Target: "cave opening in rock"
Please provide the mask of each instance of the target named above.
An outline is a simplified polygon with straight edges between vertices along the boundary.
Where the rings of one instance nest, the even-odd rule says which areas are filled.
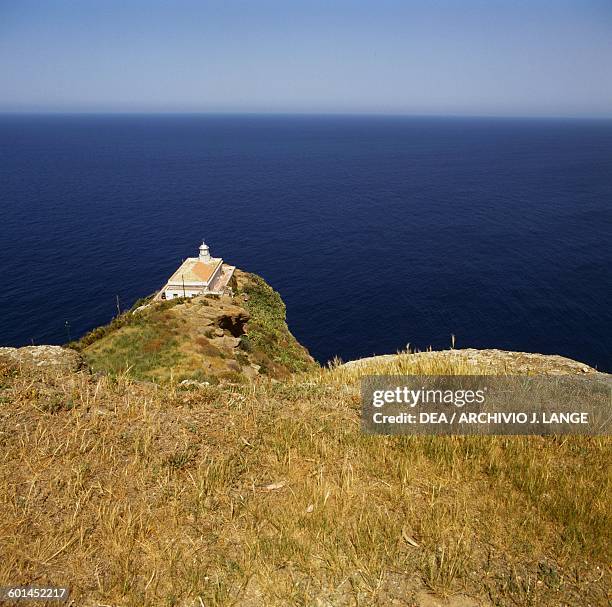
[[[239,337],[245,333],[245,326],[248,318],[239,315],[235,317],[229,316],[224,316],[220,318],[218,322],[218,326],[222,329],[230,332],[233,337]]]

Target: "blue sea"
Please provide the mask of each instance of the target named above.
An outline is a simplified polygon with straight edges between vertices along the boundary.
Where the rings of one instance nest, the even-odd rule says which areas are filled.
[[[612,372],[610,341],[612,334],[612,121],[326,116],[84,115],[0,116],[0,345],[63,343],[114,317],[117,295],[122,309],[159,288],[185,257],[195,256],[203,237],[216,257],[263,276],[284,298],[291,330],[321,363],[337,355],[344,360],[396,351],[409,345],[420,349],[449,347],[454,333],[457,347],[494,348],[562,354]]]

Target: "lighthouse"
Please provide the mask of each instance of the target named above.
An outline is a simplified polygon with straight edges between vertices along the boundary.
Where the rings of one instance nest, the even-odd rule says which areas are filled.
[[[210,254],[209,248],[207,244],[203,241],[199,248],[199,261],[204,263],[208,263],[211,262],[212,258]]]
[[[185,259],[158,294],[158,299],[171,299],[181,297],[185,298],[208,294],[221,295],[227,292],[231,294],[231,289],[228,285],[237,267],[223,263],[223,258],[212,258],[208,245],[203,241],[199,248],[198,257],[192,257]]]

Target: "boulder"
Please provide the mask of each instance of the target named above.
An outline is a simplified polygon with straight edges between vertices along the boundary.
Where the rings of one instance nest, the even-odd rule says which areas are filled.
[[[70,371],[77,371],[86,366],[82,357],[77,351],[59,346],[45,345],[40,346],[28,346],[19,348],[7,347],[0,347],[0,358],[8,359],[10,362],[22,365],[41,368],[55,368]]]
[[[446,359],[475,366],[482,369],[488,369],[492,372],[502,371],[506,374],[534,374],[547,375],[590,374],[597,373],[597,370],[583,363],[562,356],[500,350],[496,349],[461,349],[453,350],[433,351],[374,356],[347,362],[343,366],[350,368],[360,367],[373,363],[380,363],[391,362],[398,357],[424,360],[431,359]]]

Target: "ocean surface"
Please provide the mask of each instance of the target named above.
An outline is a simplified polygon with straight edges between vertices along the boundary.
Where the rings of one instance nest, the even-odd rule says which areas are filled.
[[[339,355],[343,360],[411,348],[448,348],[454,333],[457,347],[494,348],[563,354],[612,372],[611,340],[612,334],[612,121],[302,116],[0,116],[0,345],[62,343],[112,319],[118,295],[122,308],[159,288],[185,257],[194,256],[203,237],[214,255],[262,276],[283,295],[291,331],[322,362]]]

